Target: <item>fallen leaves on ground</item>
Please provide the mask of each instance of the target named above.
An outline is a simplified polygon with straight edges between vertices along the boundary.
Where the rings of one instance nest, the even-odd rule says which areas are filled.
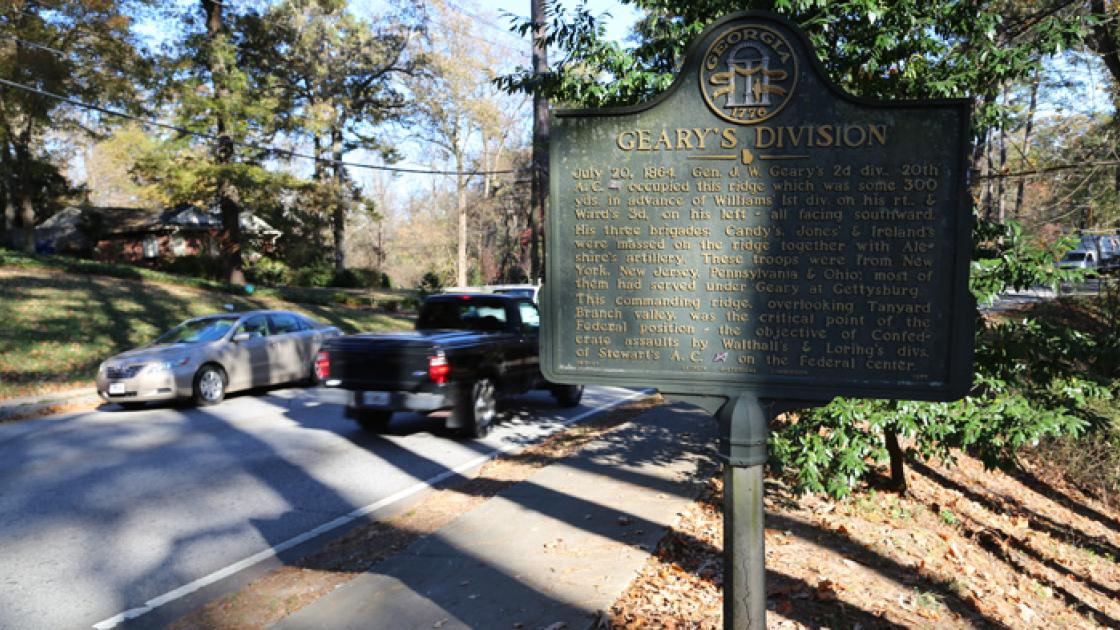
[[[985,471],[979,462],[961,453],[956,468],[920,464],[909,471],[910,493],[903,496],[871,490],[841,501],[819,496],[795,497],[779,480],[768,479],[766,504],[767,626],[771,628],[967,628],[978,627],[1083,628],[1120,627],[1120,516],[1049,475],[1026,472],[1013,476],[997,471]],[[661,543],[641,573],[610,610],[609,625],[614,628],[722,629],[722,478],[718,474]]]

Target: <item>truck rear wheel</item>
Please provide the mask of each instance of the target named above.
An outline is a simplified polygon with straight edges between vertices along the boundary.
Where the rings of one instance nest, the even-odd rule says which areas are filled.
[[[384,432],[388,428],[392,415],[392,411],[380,411],[360,410],[355,412],[353,416],[357,423],[365,430],[378,433]]]
[[[489,379],[483,378],[470,384],[459,402],[455,412],[459,417],[462,434],[472,438],[483,438],[489,433],[496,416],[496,404],[494,383]]]
[[[584,389],[584,385],[557,385],[552,388],[552,393],[559,406],[564,407],[573,407],[578,405],[582,397]]]

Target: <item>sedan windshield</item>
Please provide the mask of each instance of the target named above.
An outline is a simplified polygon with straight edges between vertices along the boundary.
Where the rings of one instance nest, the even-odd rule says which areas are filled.
[[[219,339],[226,334],[231,327],[240,319],[234,315],[228,317],[217,317],[193,320],[185,322],[165,333],[155,340],[152,344],[199,343],[213,341]]]

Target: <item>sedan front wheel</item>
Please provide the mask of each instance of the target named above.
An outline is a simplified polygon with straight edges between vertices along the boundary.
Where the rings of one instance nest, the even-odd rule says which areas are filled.
[[[226,388],[225,372],[219,367],[214,365],[207,365],[202,367],[196,375],[194,381],[192,399],[197,406],[207,406],[219,403],[224,399]]]

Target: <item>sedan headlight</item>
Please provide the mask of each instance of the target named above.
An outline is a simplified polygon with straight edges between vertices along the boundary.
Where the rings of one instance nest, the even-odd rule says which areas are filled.
[[[172,368],[171,363],[167,361],[163,361],[161,362],[156,362],[147,364],[144,369],[144,373],[152,374],[156,373],[169,372]]]
[[[155,374],[169,372],[178,367],[186,365],[189,361],[189,357],[182,357],[184,358],[172,361],[164,361],[148,363],[144,369],[144,373]]]

